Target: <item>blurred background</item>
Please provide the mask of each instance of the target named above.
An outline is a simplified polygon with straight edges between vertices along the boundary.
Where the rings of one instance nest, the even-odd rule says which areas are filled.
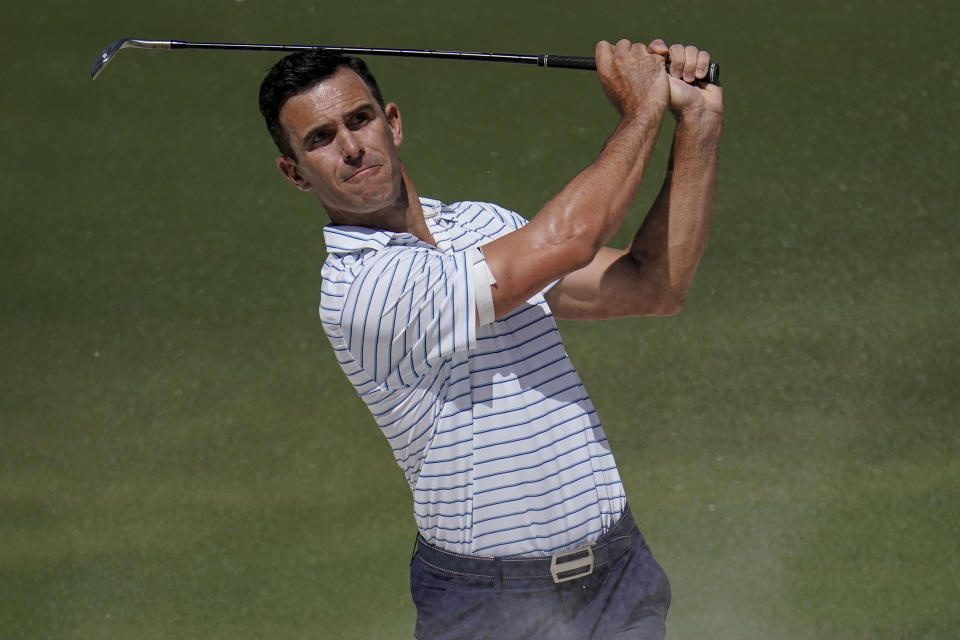
[[[273,166],[275,153],[256,108],[258,83],[278,56],[267,53],[123,50],[95,83],[88,76],[94,57],[118,37],[293,43],[590,55],[599,38],[698,43],[721,63],[727,113],[714,234],[684,312],[675,318],[562,324],[565,341],[606,427],[640,526],[673,583],[669,638],[949,640],[960,636],[960,450],[957,133],[960,110],[959,8],[951,1],[692,0],[682,3],[464,1],[351,3],[244,0],[82,3],[38,0],[8,11],[0,25],[0,136],[0,636],[13,639],[298,638],[410,638],[414,619],[405,572],[415,532],[408,489],[379,432],[335,363],[317,317],[324,214],[311,197],[290,188]],[[401,153],[422,194],[445,200],[488,199],[530,216],[596,154],[617,121],[593,74],[513,65],[367,58],[387,97],[402,106],[406,137]],[[620,242],[632,236],[661,180],[670,140],[666,130]]]

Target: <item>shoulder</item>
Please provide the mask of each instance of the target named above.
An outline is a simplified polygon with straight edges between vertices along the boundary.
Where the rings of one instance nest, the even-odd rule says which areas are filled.
[[[479,229],[489,229],[499,226],[505,227],[504,231],[513,231],[525,225],[528,221],[521,215],[503,206],[493,203],[481,201],[462,201],[449,204],[448,208],[455,214],[457,221],[461,224]]]
[[[369,283],[375,283],[381,278],[403,268],[412,269],[415,263],[425,261],[436,253],[433,248],[420,242],[414,236],[358,227],[327,227],[324,232],[328,253],[321,270],[322,295],[344,299],[350,291],[362,289]]]

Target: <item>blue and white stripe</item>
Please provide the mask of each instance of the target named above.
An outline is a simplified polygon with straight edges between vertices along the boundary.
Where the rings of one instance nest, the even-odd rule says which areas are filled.
[[[509,315],[490,324],[477,327],[474,267],[484,259],[479,246],[526,223],[521,216],[492,204],[467,202],[446,205],[421,197],[425,218],[438,246],[434,248],[411,235],[358,227],[328,226],[324,232],[329,255],[324,265],[320,315],[338,361],[382,430],[413,491],[415,519],[422,535],[433,544],[457,553],[507,557],[544,555],[581,546],[612,526],[627,504],[615,462],[591,401],[563,347],[557,327],[542,293]]]

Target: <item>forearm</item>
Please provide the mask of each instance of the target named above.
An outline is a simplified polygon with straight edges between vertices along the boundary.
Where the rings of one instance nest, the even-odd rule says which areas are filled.
[[[496,282],[491,288],[496,316],[500,317],[514,309],[550,283],[590,265],[602,248],[622,224],[647,166],[664,113],[670,102],[669,78],[664,74],[662,57],[650,52],[646,46],[619,40],[615,47],[606,42],[598,42],[595,58],[602,88],[622,118],[596,160],[573,179],[533,217],[530,223],[513,233],[506,234],[484,245],[483,253]]]
[[[633,200],[648,164],[663,115],[663,110],[652,109],[633,118],[624,118],[606,143],[598,158],[572,180],[536,215],[531,224],[536,231],[545,231],[557,241],[583,245],[583,250],[592,255],[611,238],[621,226]]]
[[[714,113],[700,113],[684,117],[677,124],[667,176],[655,201],[631,245],[629,253],[646,277],[654,278],[670,306],[681,306],[706,247],[713,213],[718,163],[718,148],[722,124],[722,115]]]
[[[484,245],[484,256],[497,282],[493,289],[494,304],[498,317],[511,310],[550,283],[590,264],[604,244],[621,225],[639,184],[649,159],[663,113],[662,109],[644,118],[623,120],[608,140],[597,159],[575,177],[522,228]]]
[[[602,248],[591,263],[566,276],[548,292],[548,301],[555,316],[576,319],[594,319],[614,317],[672,315],[680,310],[705,248],[713,211],[716,182],[718,145],[721,131],[723,108],[722,91],[719,86],[694,82],[692,78],[703,78],[710,63],[709,54],[692,46],[675,45],[668,48],[662,40],[655,40],[648,48],[653,54],[670,56],[669,109],[678,119],[667,176],[659,194],[628,249]]]

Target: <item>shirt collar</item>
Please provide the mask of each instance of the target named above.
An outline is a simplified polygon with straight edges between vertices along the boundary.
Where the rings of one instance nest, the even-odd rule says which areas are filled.
[[[395,232],[359,226],[343,225],[326,225],[324,229],[324,240],[328,253],[342,255],[359,252],[367,249],[378,250],[390,245],[405,245],[420,242],[417,238],[411,234],[404,232]],[[424,217],[427,221],[432,233],[436,236],[436,225],[440,219],[449,220],[453,214],[451,210],[438,200],[421,197],[420,201]]]
[[[425,219],[432,219],[439,215],[444,207],[443,203],[437,200],[423,197],[420,197],[419,199],[423,213]]]
[[[359,252],[368,249],[379,250],[388,245],[395,234],[392,232],[364,227],[345,225],[326,225],[324,229],[324,240],[328,253],[341,255]]]

